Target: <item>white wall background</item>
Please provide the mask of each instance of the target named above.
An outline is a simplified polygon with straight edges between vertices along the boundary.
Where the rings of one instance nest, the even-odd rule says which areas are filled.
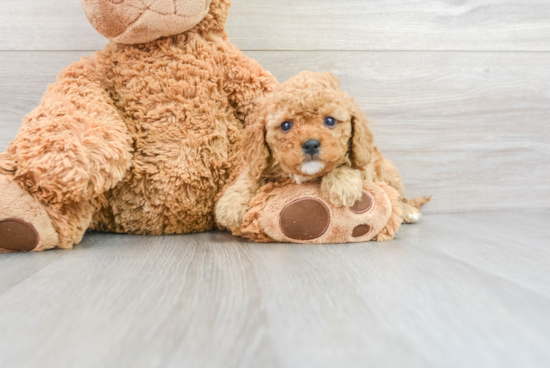
[[[235,0],[227,25],[232,41],[282,81],[303,70],[332,71],[341,79],[343,88],[352,94],[370,116],[378,145],[402,172],[410,196],[433,194],[434,198],[426,212],[447,212],[550,207],[550,0],[263,0]],[[77,0],[2,0],[0,11],[0,151],[4,149],[17,133],[22,117],[37,105],[44,91],[64,66],[103,47],[107,42],[89,24]]]

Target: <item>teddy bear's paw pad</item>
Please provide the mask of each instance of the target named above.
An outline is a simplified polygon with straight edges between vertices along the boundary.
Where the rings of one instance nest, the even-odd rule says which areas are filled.
[[[350,209],[353,212],[357,214],[362,214],[366,213],[372,209],[374,204],[374,199],[371,194],[365,191],[363,191],[363,195],[361,199],[356,202]]]
[[[368,224],[364,224],[358,226],[353,229],[352,236],[354,238],[359,238],[368,234],[371,230],[371,226],[367,225]]]
[[[326,205],[321,200],[310,198],[303,198],[295,201],[287,205],[280,214],[280,225],[282,233],[288,238],[301,241],[310,241],[321,237],[326,233],[329,228],[331,220],[330,216],[330,212]]]
[[[0,221],[0,249],[8,251],[32,251],[39,245],[39,236],[34,226],[22,220],[16,219],[8,219]]]

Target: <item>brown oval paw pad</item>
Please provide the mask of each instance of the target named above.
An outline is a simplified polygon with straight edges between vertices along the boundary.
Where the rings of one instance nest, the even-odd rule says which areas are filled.
[[[350,207],[351,211],[357,214],[363,214],[367,212],[371,209],[372,209],[374,202],[374,200],[371,194],[365,191],[363,191],[363,195],[361,199],[356,202],[352,207]]]
[[[368,225],[364,224],[365,225],[362,225],[355,227],[352,233],[352,237],[357,238],[361,237],[369,233],[371,229],[372,228]]]
[[[31,251],[36,248],[39,242],[38,234],[32,225],[21,220],[15,219],[8,219],[6,220],[0,221],[0,248],[9,251]]]
[[[325,204],[319,200],[310,198],[303,198],[295,201],[287,205],[280,214],[280,227],[284,235],[291,239],[305,241],[316,239],[322,236],[327,232],[331,221],[329,211]]]

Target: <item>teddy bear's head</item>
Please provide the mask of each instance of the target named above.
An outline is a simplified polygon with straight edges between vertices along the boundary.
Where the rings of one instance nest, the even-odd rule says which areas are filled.
[[[159,38],[179,34],[195,27],[201,31],[223,31],[224,25],[231,0],[81,0],[85,12],[92,25],[104,36],[118,43],[131,44],[150,42]]]

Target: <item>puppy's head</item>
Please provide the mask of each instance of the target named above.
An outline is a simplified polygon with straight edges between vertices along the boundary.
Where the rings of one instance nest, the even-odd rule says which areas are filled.
[[[371,158],[373,136],[367,127],[366,117],[354,103],[351,97],[340,89],[339,80],[329,72],[322,73],[302,72],[279,86],[276,90],[262,101],[255,112],[255,122],[247,128],[244,147],[250,169],[258,178],[270,164],[277,164],[284,172],[309,180],[322,176],[345,163],[358,170],[365,170]]]

